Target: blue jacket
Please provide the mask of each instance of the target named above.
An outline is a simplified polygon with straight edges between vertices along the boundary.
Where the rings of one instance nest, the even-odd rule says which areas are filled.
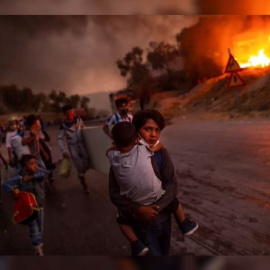
[[[11,192],[13,190],[14,186],[18,186],[19,191],[24,191],[33,193],[35,196],[39,207],[43,206],[45,202],[45,190],[44,185],[45,171],[40,169],[39,169],[37,173],[33,174],[26,173],[26,172],[22,170],[15,176],[9,180],[5,181],[2,186],[7,192]],[[26,182],[22,181],[24,175],[25,176],[27,175],[32,175],[34,176],[34,180]]]

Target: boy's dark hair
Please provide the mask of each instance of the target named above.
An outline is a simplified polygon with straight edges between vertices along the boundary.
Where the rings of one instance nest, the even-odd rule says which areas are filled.
[[[135,125],[137,131],[142,127],[144,126],[146,122],[150,119],[154,120],[157,124],[159,126],[160,130],[164,129],[165,125],[165,120],[161,113],[159,111],[151,109],[145,109],[147,110],[138,111],[133,117],[132,123]]]
[[[18,124],[18,120],[16,119],[12,119],[8,121],[8,126],[9,126],[13,125],[14,121],[17,125]]]
[[[116,100],[115,99],[115,104],[116,108],[121,107],[124,103],[128,103],[128,100],[125,98],[121,98]]]
[[[8,123],[8,129],[11,130],[11,126],[12,126],[14,122],[18,125],[18,121],[15,119],[11,120],[9,120]]]
[[[65,105],[62,107],[62,111],[64,114],[68,111],[73,109],[74,108],[70,105]]]
[[[26,125],[29,127],[31,127],[35,122],[36,120],[37,122],[38,118],[36,115],[32,114],[30,115],[28,115],[25,120]]]
[[[28,162],[32,159],[36,159],[36,157],[30,154],[25,154],[27,155],[23,155],[20,160],[20,163],[22,167],[25,167]]]
[[[120,122],[114,126],[111,133],[114,141],[117,147],[121,149],[121,148],[129,146],[136,143],[135,142],[135,141],[137,137],[137,133],[136,128],[132,123],[128,122]]]

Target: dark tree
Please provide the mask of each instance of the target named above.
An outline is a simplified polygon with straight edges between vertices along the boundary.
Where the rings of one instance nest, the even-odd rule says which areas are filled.
[[[121,75],[125,77],[129,75],[127,82],[127,88],[133,90],[140,100],[140,102],[142,105],[148,102],[150,96],[151,90],[148,86],[149,82],[151,79],[151,74],[147,65],[147,63],[144,63],[143,56],[143,51],[140,47],[136,47],[126,54],[124,58],[117,61],[117,65],[120,70]]]
[[[147,59],[151,66],[154,70],[162,70],[160,71],[166,70],[167,74],[171,74],[172,72],[172,68],[171,70],[170,64],[175,58],[180,56],[180,52],[177,46],[172,45],[168,43],[162,42],[158,43],[154,42],[150,42],[149,47],[149,51],[147,55]]]
[[[89,106],[88,106],[90,102],[90,98],[86,97],[87,96],[82,96],[81,99],[80,103],[80,107],[84,109],[86,113],[86,114],[89,118],[90,114]]]
[[[52,90],[49,95],[49,99],[51,106],[52,110],[56,112],[59,112],[64,104],[66,100],[66,94],[63,92],[57,92],[56,90]]]
[[[71,95],[70,97],[67,97],[65,102],[66,104],[70,104],[73,108],[77,108],[79,106],[81,98],[80,97],[78,94],[73,94],[75,95]]]

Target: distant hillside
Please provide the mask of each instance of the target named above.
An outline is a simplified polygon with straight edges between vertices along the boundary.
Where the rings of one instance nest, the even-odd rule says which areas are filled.
[[[168,119],[169,119],[177,115],[185,115],[188,113],[195,113],[204,116],[208,114],[219,114],[226,115],[230,117],[239,116],[259,116],[270,117],[270,68],[259,69],[249,69],[238,72],[246,84],[244,87],[229,89],[227,86],[230,74],[226,74],[215,78],[210,79],[203,83],[199,84],[187,93],[182,96],[179,91],[177,97],[175,92],[164,92],[162,97],[160,95],[155,95],[151,97],[152,105],[166,115]]]
[[[196,86],[187,93],[182,96],[182,91],[169,91],[155,94],[151,96],[149,107],[154,108],[162,112],[167,120],[177,115],[184,115],[188,113],[198,113],[202,115],[209,113],[216,113],[231,116],[239,115],[248,116],[253,116],[258,115],[270,117],[270,67],[266,68],[254,69],[247,69],[239,72],[239,74],[247,84],[243,87],[229,89],[227,86],[230,74],[225,74],[221,76],[210,79]],[[111,111],[109,99],[110,92],[105,93],[96,93],[87,95],[91,100],[89,106],[97,108],[97,110],[103,109]]]
[[[245,82],[247,86],[229,89],[227,86],[229,79],[229,75],[225,75],[215,78],[209,80],[204,83],[198,85],[189,92],[183,99],[181,105],[190,111],[200,111],[225,112],[245,114],[250,114],[257,112],[270,113],[270,68],[266,68],[262,69],[249,69],[238,72]]]

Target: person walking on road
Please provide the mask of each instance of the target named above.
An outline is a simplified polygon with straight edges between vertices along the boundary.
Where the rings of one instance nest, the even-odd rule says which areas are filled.
[[[78,177],[85,192],[89,195],[89,189],[85,178],[85,174],[90,167],[88,155],[84,144],[82,134],[82,130],[85,126],[82,119],[78,116],[75,115],[72,106],[68,105],[64,105],[62,109],[65,119],[61,125],[60,132],[58,136],[58,143],[63,156],[70,159],[71,158],[76,168],[78,173]],[[65,137],[67,142],[68,150],[65,146],[63,141]]]
[[[43,256],[43,218],[44,212],[43,208],[45,203],[45,195],[44,180],[46,171],[42,170],[44,169],[40,167],[39,168],[36,157],[28,154],[29,155],[23,155],[20,162],[21,166],[21,169],[17,175],[3,183],[3,188],[8,192],[12,192],[15,200],[17,199],[19,191],[29,192],[34,194],[38,207],[38,215],[26,222],[29,228],[29,232],[32,244],[36,255]]]

